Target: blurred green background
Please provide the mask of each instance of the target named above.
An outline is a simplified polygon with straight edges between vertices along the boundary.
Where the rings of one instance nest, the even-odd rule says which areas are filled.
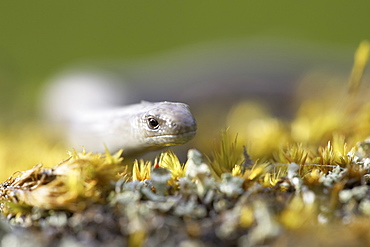
[[[308,1],[188,1],[166,1],[155,1],[3,1],[0,5],[0,100],[2,119],[15,117],[26,114],[32,114],[37,90],[45,79],[66,66],[76,62],[100,60],[127,60],[141,58],[157,54],[175,48],[210,41],[260,37],[283,38],[317,43],[326,46],[355,50],[360,41],[370,38],[370,2],[366,0],[352,2],[347,0],[325,1],[318,0]]]
[[[37,116],[37,100],[40,96],[40,90],[46,80],[70,65],[107,61],[116,61],[123,65],[125,61],[139,61],[169,53],[177,50],[190,51],[188,59],[184,64],[202,59],[202,54],[196,54],[199,50],[190,49],[200,44],[205,49],[213,44],[233,42],[242,43],[251,40],[260,46],[253,57],[274,50],[275,40],[301,44],[305,52],[300,55],[303,61],[310,58],[312,47],[322,47],[318,50],[331,49],[331,56],[323,52],[321,57],[314,56],[313,63],[327,57],[335,61],[344,52],[346,65],[337,71],[349,76],[354,52],[362,40],[370,38],[370,0],[350,1],[346,0],[324,1],[319,0],[303,1],[255,1],[251,0],[233,1],[140,1],[27,1],[20,1],[1,1],[0,6],[0,163],[1,169],[0,177],[4,179],[15,171],[31,167],[40,161],[49,166],[55,164],[66,157],[65,148],[48,142],[43,126],[38,130],[31,126],[33,121],[24,121]],[[204,121],[198,121],[201,141],[194,147],[205,147],[215,135],[208,123],[219,122],[223,125],[224,117],[220,117],[218,107],[210,115],[202,114]],[[159,79],[176,77],[169,68],[163,72]],[[265,60],[261,59],[257,73],[265,73]],[[273,75],[282,68],[277,66],[268,68],[274,70]],[[195,64],[195,68],[199,71],[204,71],[203,67]],[[215,53],[211,59],[218,59],[220,53]],[[280,57],[271,64],[280,64]],[[272,76],[269,81],[275,82],[276,77]],[[289,44],[286,51],[293,52]],[[252,65],[247,74],[255,70]],[[225,70],[233,69],[231,63]],[[152,83],[151,73],[147,82]],[[326,81],[325,77],[315,81]],[[247,65],[243,64],[239,68],[243,69]],[[13,126],[9,129],[4,123]],[[181,58],[177,60],[182,67]],[[183,74],[190,74],[186,69]],[[303,62],[300,67],[306,68]],[[172,65],[170,61],[164,65]],[[215,128],[217,134],[220,128]],[[140,67],[136,70],[141,73]]]

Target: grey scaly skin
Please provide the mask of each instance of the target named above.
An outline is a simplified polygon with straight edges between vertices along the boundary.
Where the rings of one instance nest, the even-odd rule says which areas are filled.
[[[127,100],[132,92],[124,81],[118,80],[113,76],[91,72],[80,72],[76,73],[68,73],[53,80],[45,88],[42,106],[44,117],[49,126],[55,126],[66,139],[68,148],[78,148],[83,147],[89,152],[105,152],[106,147],[111,153],[123,149],[123,157],[135,156],[169,146],[184,144],[195,136],[197,128],[196,122],[187,105],[183,103],[177,103],[165,101],[156,103],[144,101],[138,104],[128,104]]]
[[[191,113],[188,106],[183,103],[165,102],[145,102],[112,109],[108,109],[95,112],[82,113],[70,122],[69,134],[69,143],[75,147],[81,145],[85,147],[87,151],[104,152],[106,146],[111,153],[123,148],[123,156],[129,156],[136,155],[170,146],[178,145],[186,143],[195,136],[197,128],[196,122]]]

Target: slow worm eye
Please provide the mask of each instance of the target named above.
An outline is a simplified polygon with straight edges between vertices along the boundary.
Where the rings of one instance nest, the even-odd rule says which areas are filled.
[[[155,130],[159,128],[159,124],[158,120],[155,120],[157,119],[150,117],[152,118],[148,118],[147,122],[150,129],[151,129]]]

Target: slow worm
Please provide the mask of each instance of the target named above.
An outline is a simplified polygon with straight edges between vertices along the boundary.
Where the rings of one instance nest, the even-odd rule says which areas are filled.
[[[51,83],[46,91],[46,96],[43,102],[47,117],[62,126],[66,134],[69,146],[76,148],[83,146],[87,151],[104,152],[106,146],[111,153],[123,148],[123,156],[131,156],[136,155],[170,146],[184,144],[195,136],[197,128],[196,122],[187,105],[182,103],[164,101],[160,102],[150,102],[142,101],[141,103],[122,106],[108,103],[114,101],[120,94],[116,84],[102,80],[99,76],[92,74],[82,74],[59,78]]]

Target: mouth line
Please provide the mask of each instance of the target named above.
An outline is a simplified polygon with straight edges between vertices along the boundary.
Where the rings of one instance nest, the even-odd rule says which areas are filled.
[[[183,136],[194,135],[196,134],[196,130],[192,131],[184,132],[183,133],[171,134],[162,135],[152,136],[153,137],[176,137]]]
[[[148,136],[149,138],[154,139],[177,139],[179,140],[178,144],[182,144],[186,142],[196,135],[196,130],[193,130],[195,131],[191,131],[182,133],[175,134],[159,135]],[[177,144],[176,142],[172,142],[172,143]],[[192,137],[191,138],[187,138],[190,137]]]

